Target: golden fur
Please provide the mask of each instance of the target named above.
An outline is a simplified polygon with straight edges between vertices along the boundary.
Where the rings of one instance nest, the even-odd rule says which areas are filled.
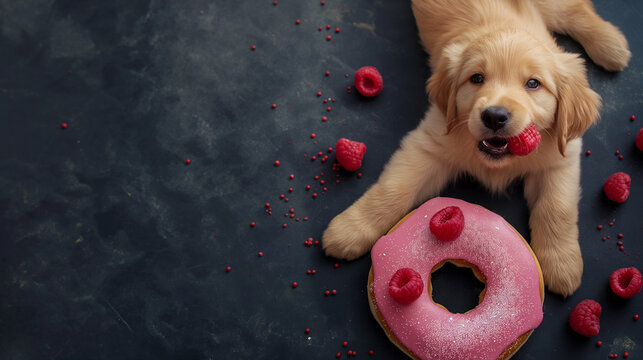
[[[323,245],[327,255],[350,260],[364,255],[388,229],[413,208],[428,198],[438,195],[445,185],[462,174],[470,174],[492,191],[501,191],[516,178],[524,178],[525,194],[530,210],[531,245],[541,264],[546,285],[551,291],[568,296],[580,286],[583,265],[578,239],[578,202],[580,194],[580,168],[581,136],[599,117],[600,96],[589,88],[583,61],[577,55],[564,52],[553,39],[551,32],[567,34],[578,40],[595,63],[610,71],[623,70],[630,58],[627,41],[617,28],[597,15],[589,0],[413,0],[412,5],[422,43],[429,54],[432,74],[427,83],[427,90],[432,104],[421,123],[402,140],[400,149],[395,152],[377,182],[351,206],[332,220],[323,236]],[[522,157],[511,155],[494,158],[478,150],[482,140],[491,136],[511,137],[520,133],[533,122],[542,136],[539,147],[529,155]],[[510,122],[494,133],[481,122],[481,111],[490,106],[506,108],[511,115]],[[527,89],[526,82],[530,79],[539,80],[539,89]],[[472,83],[471,76],[478,73],[484,76],[483,84]]]

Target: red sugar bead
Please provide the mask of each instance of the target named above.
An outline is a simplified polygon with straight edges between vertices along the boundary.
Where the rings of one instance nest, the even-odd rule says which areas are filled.
[[[327,107],[327,112],[329,112],[333,109],[331,107]]]
[[[603,226],[604,225],[598,225],[597,228],[598,230],[602,230]]]
[[[312,189],[311,188],[311,186],[310,185],[306,185],[305,189],[308,190]]]
[[[277,105],[273,103],[271,106],[274,110],[275,109],[277,108]]]
[[[227,271],[225,272],[230,272],[231,271],[231,267],[229,266],[227,266],[225,270]]]
[[[294,179],[294,174],[290,174],[289,177],[289,179],[292,179],[290,180]]]
[[[334,289],[332,290],[331,291],[331,295],[336,295],[337,293],[338,292]]]
[[[636,315],[633,315],[633,320],[638,320],[639,319],[639,315],[638,314],[634,314]]]
[[[310,137],[313,139],[317,136],[316,135],[315,133],[311,133]]]
[[[296,20],[296,24],[300,24],[301,21],[298,19]]]
[[[591,155],[591,151],[589,150],[586,151],[586,156],[587,156]]]
[[[347,347],[348,346],[348,342],[346,341],[345,340],[342,344],[343,347]]]
[[[305,331],[306,334],[308,334],[312,331],[308,328],[306,328]]]
[[[337,27],[335,30],[335,33],[339,33],[340,31],[339,27],[338,29]]]
[[[278,160],[277,159],[274,163],[274,166],[279,166],[280,165],[280,161]]]
[[[602,345],[602,340],[601,342],[600,340],[596,342],[596,346],[598,347],[601,347]]]
[[[287,228],[287,224],[283,223],[285,224],[282,224],[282,228]]]
[[[256,50],[256,45],[252,45],[251,48],[252,51]]]
[[[185,162],[186,166],[187,165],[191,164],[191,160],[190,159],[186,159]]]
[[[293,192],[294,190],[291,186],[288,190],[288,192]]]
[[[263,252],[258,252],[258,256],[261,257],[263,257]]]
[[[329,76],[330,75],[330,71],[325,71],[325,76]]]
[[[298,283],[297,282],[293,282],[292,284],[292,288],[297,288],[298,287]]]
[[[322,96],[322,92],[320,91],[318,91],[317,94],[318,97],[321,97]]]
[[[61,127],[62,129],[66,129],[68,126],[68,124],[64,122],[62,124],[61,122]]]
[[[312,196],[314,198],[315,198],[319,195],[317,193],[313,193]]]
[[[255,227],[256,225],[256,223],[255,222],[251,222],[250,225],[250,227]]]
[[[332,39],[331,35],[327,35],[326,38],[327,41],[330,41]]]
[[[322,7],[324,4],[325,6],[325,1],[323,0],[321,2]]]
[[[279,3],[277,1],[273,1],[273,5],[275,6]]]
[[[327,31],[328,30],[332,27],[328,24],[326,26]]]
[[[330,291],[328,290],[327,290],[324,292],[325,296],[329,296],[330,295]]]
[[[341,353],[339,352],[338,353],[337,352],[335,356],[337,357],[335,358],[340,358],[341,357]]]
[[[285,197],[285,195],[281,194],[280,197],[280,199],[284,199]]]
[[[323,122],[325,122],[329,119],[325,116],[323,116],[322,119]]]
[[[636,116],[635,115],[631,115],[630,117],[630,121],[634,121],[636,118]]]

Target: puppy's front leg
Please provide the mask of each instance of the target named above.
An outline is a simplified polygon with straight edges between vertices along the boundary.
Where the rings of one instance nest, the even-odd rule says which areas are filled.
[[[525,179],[525,194],[531,211],[529,224],[531,229],[531,246],[538,259],[542,269],[544,280],[550,291],[566,296],[570,295],[580,286],[583,269],[583,263],[578,238],[578,205],[580,194],[580,168],[578,151],[568,155],[568,161],[562,166],[528,175]]]
[[[569,0],[565,1],[555,0],[537,0],[533,2],[538,6],[546,21],[549,29],[556,32],[569,35],[581,43],[589,56],[595,63],[610,71],[620,71],[626,67],[631,57],[627,40],[618,28],[598,15],[590,0]]]
[[[419,201],[439,193],[451,176],[453,171],[435,156],[440,156],[430,152],[431,145],[436,148],[431,137],[421,126],[408,134],[403,141],[400,149],[395,152],[378,180],[366,193],[351,206],[332,220],[323,235],[322,242],[327,255],[339,258],[350,260],[360,257],[370,250],[374,243],[402,217],[412,209]]]

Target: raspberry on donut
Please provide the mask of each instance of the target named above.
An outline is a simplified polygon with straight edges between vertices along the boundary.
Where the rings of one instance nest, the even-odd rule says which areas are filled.
[[[377,95],[382,91],[383,87],[383,80],[381,75],[375,67],[371,66],[364,66],[355,72],[354,83],[355,87],[362,96],[369,97],[373,97]]]
[[[454,241],[460,234],[464,227],[464,216],[460,208],[456,206],[450,206],[442,209],[433,216],[430,221],[430,230],[440,241]]]
[[[398,303],[409,304],[416,300],[422,293],[424,286],[421,276],[418,272],[410,268],[401,268],[395,272],[389,283],[389,293]]]

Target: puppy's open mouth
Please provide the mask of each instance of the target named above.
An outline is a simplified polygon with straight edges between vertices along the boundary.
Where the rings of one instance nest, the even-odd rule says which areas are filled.
[[[483,152],[489,156],[493,158],[498,159],[510,153],[507,140],[501,137],[493,137],[482,140],[478,144],[479,150]]]

